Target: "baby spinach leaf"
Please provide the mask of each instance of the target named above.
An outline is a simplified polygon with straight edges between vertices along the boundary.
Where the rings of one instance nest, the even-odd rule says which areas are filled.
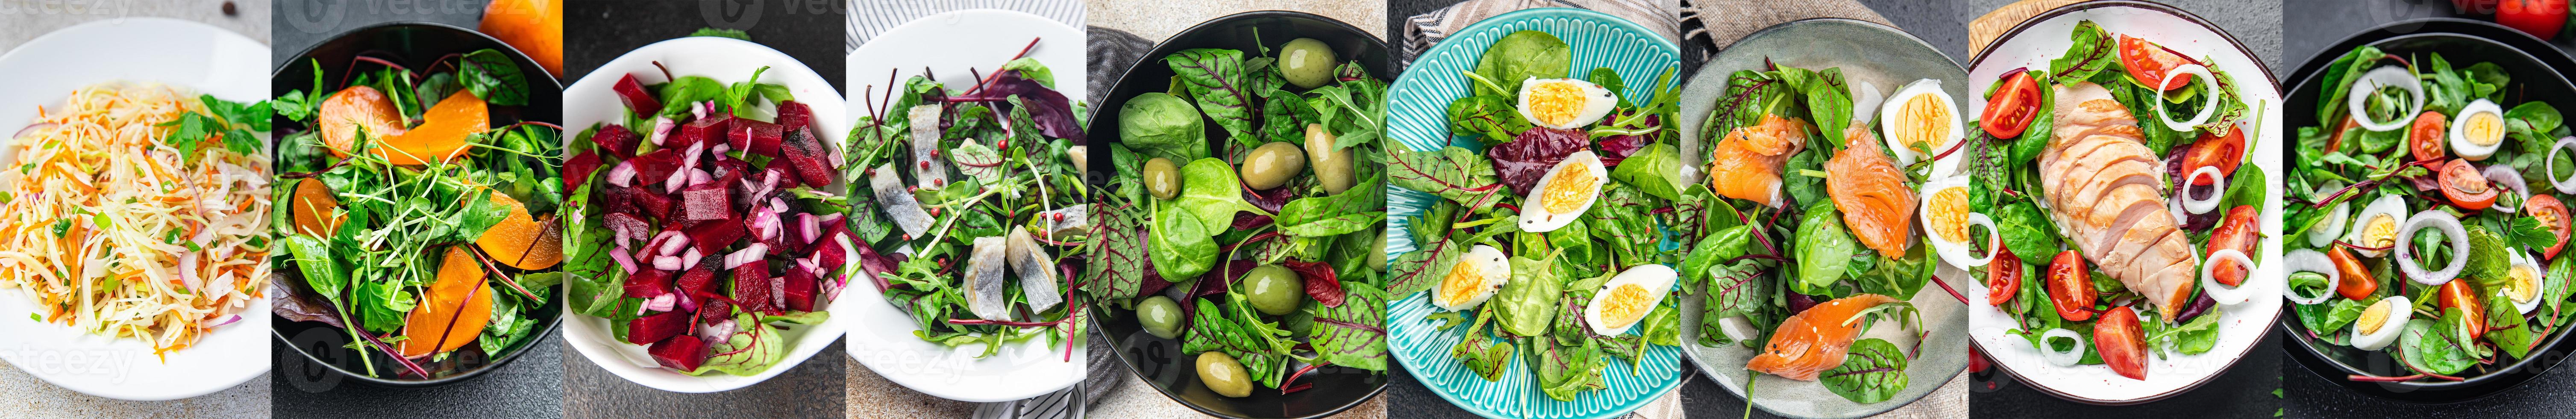
[[[1843,276],[1857,248],[1856,240],[1845,230],[1838,213],[1830,202],[1821,202],[1807,208],[1799,226],[1792,252],[1798,267],[1791,289],[1806,294],[1817,294]]]
[[[1220,251],[1206,227],[1189,211],[1180,206],[1171,206],[1156,215],[1149,232],[1151,260],[1158,275],[1165,279],[1186,278],[1195,278],[1213,268],[1217,261]]]
[[[1672,304],[1672,300],[1667,300],[1655,308],[1643,321],[1643,335],[1648,343],[1669,346],[1678,346],[1679,310]]]
[[[1904,353],[1899,347],[1883,339],[1871,338],[1857,341],[1852,344],[1843,364],[1822,374],[1819,380],[1829,391],[1857,403],[1876,403],[1886,401],[1905,389],[1909,381],[1905,371],[1907,363]]]
[[[1620,163],[1610,174],[1612,178],[1627,183],[1643,193],[1667,200],[1680,200],[1680,190],[1686,186],[1679,178],[1678,168],[1681,164],[1678,148],[1666,143],[1654,143],[1646,146]]]
[[[1480,377],[1490,382],[1498,380],[1501,371],[1507,367],[1513,355],[1514,346],[1507,342],[1498,342],[1487,333],[1485,326],[1492,318],[1491,310],[1482,310],[1466,333],[1465,338],[1451,348],[1451,356],[1457,359]]]
[[[1903,257],[1889,258],[1879,255],[1875,266],[1857,278],[1856,282],[1862,292],[1890,296],[1900,300],[1909,300],[1928,283],[1934,270],[1925,245],[1912,246]]]
[[[2466,369],[2478,362],[2455,342],[2445,336],[2447,327],[2427,319],[2418,318],[2409,321],[2399,337],[2399,358],[2410,368],[2420,371],[2441,374],[2454,374]]]
[[[1683,261],[1677,268],[1681,277],[1680,281],[1684,293],[1695,293],[1697,288],[1709,277],[1707,269],[1745,254],[1751,242],[1752,227],[1740,225],[1719,230],[1699,240],[1684,257]]]
[[[1300,198],[1287,203],[1278,214],[1275,221],[1283,234],[1306,237],[1326,237],[1357,232],[1373,227],[1384,220],[1385,196],[1382,183],[1375,179],[1368,179],[1341,193],[1328,196]]]
[[[1164,58],[1177,76],[1186,81],[1189,94],[1195,99],[1200,110],[1228,133],[1236,143],[1256,147],[1261,142],[1253,126],[1251,103],[1252,93],[1247,90],[1249,80],[1244,68],[1244,59],[1241,51],[1231,49],[1200,48],[1180,51]]]
[[[1998,234],[2004,246],[2016,255],[2021,255],[2026,260],[2044,260],[2059,253],[2059,240],[2055,233],[2056,229],[2051,221],[2032,203],[2026,201],[2003,205],[1993,218],[1999,229]]]
[[[1183,191],[1172,203],[1175,207],[1190,213],[1202,224],[1202,232],[1210,236],[1227,231],[1237,211],[1250,212],[1259,215],[1272,215],[1245,201],[1241,192],[1241,183],[1233,167],[1222,160],[1214,158],[1204,158],[1187,163],[1182,169]]]
[[[1522,30],[1503,36],[1486,49],[1473,72],[1495,83],[1501,88],[1511,91],[1494,92],[1480,86],[1479,95],[1496,94],[1507,96],[1516,95],[1519,84],[1530,78],[1548,79],[1568,77],[1571,64],[1571,47],[1553,34],[1533,30]]]
[[[1184,100],[1169,94],[1158,92],[1148,92],[1131,98],[1121,106],[1119,117],[1120,143],[1137,153],[1172,160],[1175,164],[1209,157],[1210,153],[1201,114]]]
[[[1516,255],[1509,257],[1511,277],[1488,304],[1499,320],[1498,328],[1516,336],[1535,336],[1547,333],[1550,321],[1556,319],[1557,298],[1563,295],[1562,284],[1551,269],[1555,259],[1535,260]]]
[[[1598,340],[1585,340],[1579,345],[1563,345],[1553,344],[1543,339],[1531,338],[1523,341],[1535,347],[1529,361],[1535,367],[1543,394],[1558,401],[1572,401],[1580,391],[1602,387],[1599,372],[1607,363]]]
[[[784,358],[787,344],[782,331],[761,321],[751,313],[736,314],[735,320],[738,325],[747,325],[744,330],[738,331],[722,342],[713,343],[706,351],[712,356],[697,370],[683,372],[690,375],[702,375],[712,372],[723,372],[736,375],[748,376],[760,373]]]

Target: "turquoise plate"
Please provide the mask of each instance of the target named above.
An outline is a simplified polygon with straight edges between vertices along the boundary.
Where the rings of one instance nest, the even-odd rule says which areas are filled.
[[[1486,48],[1503,35],[1522,30],[1536,30],[1552,34],[1570,44],[1573,54],[1570,73],[1578,77],[1599,66],[1613,68],[1628,85],[1622,94],[1638,102],[1648,101],[1664,87],[1655,83],[1657,76],[1679,65],[1677,44],[1630,21],[1585,9],[1544,8],[1511,12],[1480,21],[1454,34],[1417,58],[1389,90],[1389,136],[1411,150],[1431,150],[1452,144],[1481,151],[1482,145],[1471,139],[1448,135],[1446,109],[1448,103],[1468,95],[1468,82],[1462,73],[1473,68]],[[1537,418],[1605,418],[1626,414],[1676,388],[1681,383],[1681,350],[1673,346],[1651,346],[1640,368],[1618,363],[1602,371],[1606,389],[1583,392],[1571,403],[1550,399],[1537,388],[1533,372],[1517,356],[1496,381],[1485,381],[1449,355],[1450,348],[1464,338],[1465,327],[1443,331],[1425,317],[1436,311],[1423,291],[1389,303],[1390,352],[1426,387],[1460,408],[1488,417]],[[1388,259],[1415,250],[1404,218],[1419,215],[1437,196],[1401,188],[1390,188]]]

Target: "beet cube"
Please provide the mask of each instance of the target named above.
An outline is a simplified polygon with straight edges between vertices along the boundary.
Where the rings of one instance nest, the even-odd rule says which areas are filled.
[[[782,145],[782,156],[789,161],[803,182],[809,186],[820,187],[830,183],[832,167],[827,159],[829,153],[809,128],[800,128],[786,133]]]
[[[664,181],[673,173],[688,168],[681,160],[685,157],[681,148],[667,147],[641,155],[629,160],[637,170],[635,185],[657,184]]]
[[[648,239],[655,234],[655,228],[641,218],[632,214],[619,212],[610,214],[604,217],[603,225],[607,226],[613,231],[623,231],[623,233],[618,237],[639,243]]]
[[[567,160],[564,165],[563,180],[563,188],[565,193],[570,194],[581,185],[587,183],[593,173],[602,163],[600,157],[594,152],[586,150]]]
[[[734,217],[727,191],[721,188],[706,188],[692,187],[681,191],[682,220],[710,220]],[[703,186],[722,186],[719,184],[708,184]]]
[[[746,119],[736,119],[731,130],[730,144],[734,150],[767,156],[775,156],[777,145],[783,133],[783,125]],[[759,151],[764,143],[769,150],[764,153]]]
[[[794,101],[786,101],[778,104],[777,109],[778,115],[777,124],[790,129],[805,128],[811,124],[813,114],[809,107],[804,104]]]
[[[636,298],[653,298],[671,292],[672,276],[671,272],[648,268],[639,270],[626,278],[624,285],[624,296]]]
[[[709,221],[685,228],[682,232],[690,238],[692,246],[696,246],[698,250],[710,260],[720,260],[721,250],[741,240],[747,231],[740,219],[727,217]]]
[[[797,171],[788,158],[776,158],[769,161],[764,167],[764,171],[776,170],[780,172],[778,187],[782,189],[803,183]],[[814,185],[819,187],[822,185]]]
[[[665,312],[639,317],[629,321],[627,334],[628,342],[641,345],[659,342],[670,337],[682,335],[693,323],[694,317],[690,313],[672,312]]]
[[[673,135],[664,142],[663,147],[673,149],[684,148],[694,144],[705,142],[710,149],[714,144],[724,141],[727,129],[730,125],[733,118],[728,116],[713,116],[696,120],[678,127]]]
[[[591,141],[597,146],[597,150],[612,156],[623,158],[630,158],[634,156],[637,147],[642,139],[640,135],[626,127],[612,124],[603,126],[592,136]]]
[[[676,205],[672,199],[664,195],[645,191],[638,187],[636,193],[630,194],[633,204],[643,213],[639,215],[650,215],[654,220],[671,221],[672,211]]]
[[[716,279],[716,272],[720,265],[701,263],[701,265],[694,267],[679,275],[677,282],[678,291],[697,299]]]
[[[777,310],[771,306],[771,278],[765,275],[754,277],[737,276],[733,278],[733,301],[746,311],[755,312],[773,312]]]
[[[819,264],[827,269],[836,269],[842,266],[848,260],[848,256],[841,246],[837,244],[835,238],[846,234],[846,218],[822,223],[822,235],[815,243],[814,253]]]
[[[712,324],[719,323],[732,318],[733,314],[733,305],[721,299],[710,299],[701,306],[701,310],[697,313],[700,324]]]
[[[818,285],[817,279],[810,271],[800,268],[787,269],[784,278],[785,283],[783,290],[786,309],[794,311],[814,311],[815,296]]]
[[[653,344],[647,351],[659,365],[681,371],[695,371],[709,358],[703,341],[693,336],[677,335]]]
[[[645,90],[643,86],[633,74],[626,74],[613,85],[612,89],[622,103],[637,115],[649,115],[662,110],[662,104]]]

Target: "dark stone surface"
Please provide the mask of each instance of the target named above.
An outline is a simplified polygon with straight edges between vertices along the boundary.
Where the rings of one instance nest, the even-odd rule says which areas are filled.
[[[449,25],[472,30],[478,26],[487,0],[417,0],[405,1],[383,0],[319,0],[297,1],[276,1],[272,7],[272,68],[276,68],[311,47],[352,29],[387,22],[429,22]]]
[[[739,29],[747,32],[752,40],[798,59],[837,88],[843,88],[845,0],[792,0],[755,2],[676,0],[581,0],[566,2],[564,84],[568,86],[597,67],[643,45],[685,36],[701,28]],[[742,9],[744,3],[755,5],[756,9]]]
[[[563,418],[564,368],[560,335],[548,335],[529,346],[521,356],[482,375],[450,385],[422,388],[382,387],[353,380],[310,362],[293,348],[273,340],[272,353],[277,359],[271,374],[271,416],[278,418],[498,417],[521,418]]]
[[[801,364],[792,366],[784,373],[752,386],[717,393],[677,393],[641,386],[607,371],[585,358],[576,356],[565,360],[562,393],[565,416],[571,418],[614,418],[700,416],[741,418],[836,418],[845,415],[844,392],[847,354],[838,338]]]

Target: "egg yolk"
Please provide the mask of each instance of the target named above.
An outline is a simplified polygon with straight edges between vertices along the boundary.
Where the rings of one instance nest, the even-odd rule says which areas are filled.
[[[1588,99],[1581,88],[1571,83],[1538,83],[1529,89],[1527,103],[1529,115],[1543,124],[1561,126],[1574,121],[1585,107]]]
[[[2393,216],[2385,214],[2377,214],[2365,224],[2361,238],[2361,243],[2355,244],[2367,247],[2380,248],[2392,246],[2395,241],[2396,222]]]
[[[2386,325],[2393,300],[2383,300],[2365,309],[2355,323],[2356,330],[2366,335],[2376,333]]]
[[[1946,188],[1933,193],[1929,202],[1931,206],[1929,225],[1946,240],[1953,242],[1965,242],[1969,240],[1969,225],[1967,221],[1969,212],[1966,188]]]
[[[1594,302],[1602,305],[1601,319],[1605,324],[1599,325],[1606,328],[1619,328],[1631,325],[1642,319],[1653,307],[1655,303],[1651,291],[1634,284],[1621,284],[1610,291],[1605,301]]]
[[[2495,145],[2500,142],[2503,136],[2503,124],[2499,116],[2490,112],[2480,112],[2471,115],[2466,119],[2462,128],[2462,134],[2468,141],[2481,146]]]
[[[2524,266],[2517,266],[2510,270],[2510,286],[2506,287],[2506,291],[2512,300],[2516,302],[2527,302],[2538,295],[2539,284],[2538,275],[2531,268]]]
[[[1442,281],[1439,287],[1439,295],[1440,305],[1455,305],[1473,297],[1486,286],[1479,265],[1469,260],[1463,260],[1456,264],[1446,277]]]
[[[1588,165],[1567,162],[1542,192],[1539,198],[1543,209],[1552,214],[1570,214],[1584,209],[1585,201],[1597,195],[1599,176],[1590,170]]]
[[[1938,150],[1946,146],[1946,134],[1951,128],[1952,120],[1949,109],[1941,104],[1940,99],[1931,94],[1920,94],[1911,98],[1900,108],[1899,129],[1895,130],[1900,144],[1922,144],[1924,150]]]

